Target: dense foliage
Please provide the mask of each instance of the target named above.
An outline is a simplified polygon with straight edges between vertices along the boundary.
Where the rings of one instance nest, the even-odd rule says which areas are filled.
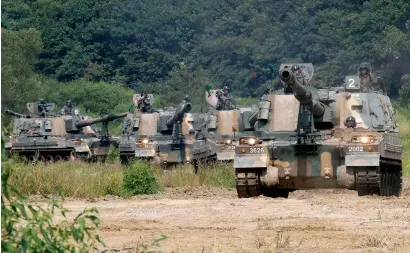
[[[1,179],[2,184],[1,195],[1,244],[2,252],[62,252],[90,252],[94,250],[98,244],[104,244],[98,234],[98,229],[100,222],[96,208],[86,209],[81,213],[77,215],[72,223],[67,220],[66,214],[68,211],[56,200],[50,201],[48,208],[44,208],[39,205],[27,204],[27,198],[21,195],[13,186],[9,185],[9,178],[11,167],[7,165],[2,168]],[[61,215],[64,219],[60,222],[55,220],[56,215]]]
[[[131,196],[141,194],[150,194],[155,193],[159,191],[160,187],[156,179],[152,167],[147,163],[133,163],[124,170],[123,184],[124,194]]]
[[[250,0],[246,1],[220,0],[199,1],[187,0],[114,0],[110,1],[94,0],[4,0],[2,4],[3,62],[2,66],[3,92],[2,103],[9,105],[13,99],[22,107],[23,101],[45,94],[59,102],[68,95],[91,110],[97,112],[124,108],[124,105],[112,105],[112,101],[122,104],[130,103],[130,91],[106,88],[111,82],[120,83],[135,90],[145,89],[165,96],[157,97],[157,106],[176,103],[186,94],[197,100],[195,109],[199,109],[200,89],[207,83],[217,86],[229,85],[235,95],[245,97],[259,97],[267,85],[280,86],[275,80],[276,70],[282,62],[312,62],[315,67],[315,84],[319,86],[334,86],[339,84],[344,75],[357,72],[357,64],[365,60],[371,62],[378,73],[386,82],[391,96],[398,96],[407,101],[408,95],[408,79],[405,75],[410,75],[410,44],[409,40],[410,18],[410,2],[406,0],[344,0],[301,0],[287,1]],[[53,79],[70,83],[57,84]]]

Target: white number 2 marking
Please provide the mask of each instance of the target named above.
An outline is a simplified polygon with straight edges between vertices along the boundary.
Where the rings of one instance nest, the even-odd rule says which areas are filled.
[[[352,78],[351,77],[348,81],[348,87],[355,87],[355,80]]]

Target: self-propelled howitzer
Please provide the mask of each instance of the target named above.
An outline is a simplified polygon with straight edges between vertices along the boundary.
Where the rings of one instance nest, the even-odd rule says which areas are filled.
[[[245,136],[240,139],[239,144],[235,149],[234,165],[236,177],[236,186],[239,197],[250,197],[262,194],[274,197],[287,197],[290,191],[299,189],[339,187],[335,170],[340,163],[337,139],[331,139],[335,124],[336,104],[339,94],[332,89],[316,89],[310,86],[310,81],[313,76],[313,66],[309,64],[299,64],[301,75],[295,75],[292,69],[297,64],[282,64],[278,75],[285,87],[283,91],[268,94],[262,98],[257,112],[252,114],[248,119],[255,130],[253,136]]]
[[[108,122],[113,121],[116,119],[127,117],[127,113],[122,113],[120,114],[108,114],[98,118],[93,119],[89,119],[77,121],[72,121],[68,126],[76,126],[67,131],[71,134],[72,139],[76,146],[76,153],[77,157],[84,158],[87,160],[104,160],[108,156],[111,145],[112,146],[117,149],[119,145],[119,141],[111,137],[108,132]],[[98,123],[102,123],[102,128],[100,133],[93,132],[90,127],[87,127]],[[88,130],[92,131],[94,136],[92,137],[87,135]],[[85,142],[86,146],[83,146]]]
[[[172,127],[175,124],[179,122],[182,122],[185,114],[191,111],[192,107],[192,104],[190,103],[185,103],[180,106],[180,107],[175,113],[166,123],[166,124],[168,127]]]

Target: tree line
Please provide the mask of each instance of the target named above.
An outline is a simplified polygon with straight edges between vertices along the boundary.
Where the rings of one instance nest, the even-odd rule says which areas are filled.
[[[259,97],[268,86],[279,88],[276,70],[282,62],[310,62],[315,66],[314,84],[319,87],[340,85],[343,77],[348,74],[356,73],[358,64],[364,61],[370,62],[379,76],[385,80],[390,96],[408,101],[410,93],[410,3],[406,0],[344,0],[293,0],[249,0],[245,1],[223,0],[196,1],[190,0],[107,0],[4,0],[2,4],[2,105],[22,109],[27,100],[45,96],[60,103],[69,96],[88,110],[100,113],[112,110],[124,109],[131,101],[132,93],[143,90],[156,93],[157,107],[179,102],[187,94],[198,104],[203,95],[203,86],[209,84],[215,87],[228,86],[236,97]]]

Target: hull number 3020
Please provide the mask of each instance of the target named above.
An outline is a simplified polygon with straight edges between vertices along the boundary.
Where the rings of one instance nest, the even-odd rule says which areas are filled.
[[[353,147],[349,147],[348,150],[350,152],[363,152],[363,147],[361,146],[355,146]]]

